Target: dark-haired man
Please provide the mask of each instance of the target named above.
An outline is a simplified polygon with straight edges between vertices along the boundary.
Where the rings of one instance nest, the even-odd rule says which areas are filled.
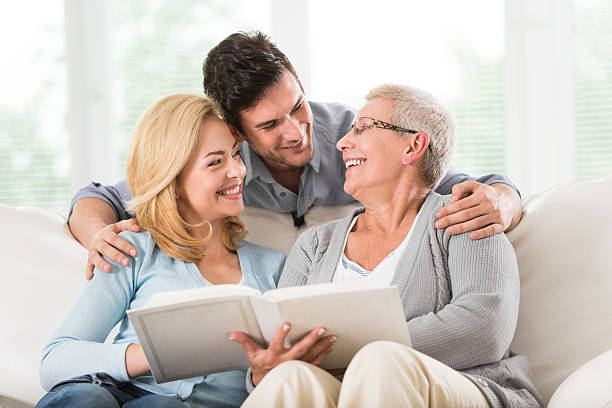
[[[355,200],[343,190],[344,176],[346,165],[336,147],[337,141],[349,130],[355,111],[345,105],[308,102],[303,88],[293,67],[287,58],[263,33],[234,33],[216,45],[208,54],[203,67],[205,94],[218,102],[222,113],[236,138],[243,142],[241,148],[247,171],[243,191],[244,205],[292,214],[296,228],[304,224],[304,217],[313,206],[339,206],[349,204]],[[499,175],[490,175],[477,179],[458,173],[451,169],[435,190],[442,194],[454,194],[451,204],[440,211],[436,227],[446,228],[449,235],[470,231],[474,240],[513,228],[520,220],[522,207],[518,193],[508,179]],[[80,190],[73,199],[69,224],[72,234],[89,250],[88,277],[92,274],[94,266],[109,272],[111,267],[100,254],[125,265],[129,259],[121,253],[134,255],[136,249],[116,235],[124,229],[139,230],[138,225],[124,209],[123,202],[131,198],[126,183],[122,182],[114,186],[103,186],[93,183]]]

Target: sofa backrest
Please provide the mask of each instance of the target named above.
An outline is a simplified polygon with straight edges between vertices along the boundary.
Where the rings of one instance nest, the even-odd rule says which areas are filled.
[[[35,208],[14,208],[0,205],[0,224],[4,230],[0,242],[1,265],[0,304],[0,374],[0,393],[21,400],[35,403],[44,393],[38,379],[38,366],[42,349],[80,293],[85,280],[86,251],[71,235],[62,215]]]
[[[511,348],[528,356],[537,387],[547,402],[562,381],[581,365],[604,351],[612,349],[612,234],[612,177],[593,180],[577,180],[534,195],[524,201],[523,218],[519,225],[508,234],[517,254],[521,281],[521,298],[518,325]]]
[[[507,234],[516,249],[521,277],[521,302],[518,325],[512,349],[524,353],[529,357],[537,385],[547,402],[560,383],[578,366],[612,347],[612,241],[608,231],[612,231],[612,213],[608,209],[612,200],[612,176],[606,179],[575,181],[532,196],[525,200],[523,220],[515,230]],[[42,210],[13,208],[0,205],[0,223],[7,231],[0,240],[0,253],[2,257],[2,283],[0,287],[0,321],[4,324],[0,334],[0,393],[34,403],[44,394],[38,380],[38,365],[41,350],[85,284],[84,275],[86,252],[72,237],[62,216]],[[305,228],[295,229],[291,215],[280,215],[266,210],[248,209],[242,217],[251,231],[247,238],[252,242],[287,251],[297,236]],[[306,227],[343,216],[355,207],[351,205],[340,208],[316,207],[306,215]]]

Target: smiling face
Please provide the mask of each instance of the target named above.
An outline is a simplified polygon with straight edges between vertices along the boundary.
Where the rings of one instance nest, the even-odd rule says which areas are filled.
[[[241,122],[245,133],[244,138],[258,155],[273,169],[283,170],[305,166],[313,157],[312,130],[313,116],[301,87],[297,80],[289,71],[285,71],[278,83],[269,88],[262,99],[255,107],[241,112]]]
[[[246,172],[244,164],[239,156],[238,145],[225,122],[212,116],[204,120],[200,130],[199,142],[179,177],[177,191],[180,215],[188,222],[194,224],[206,221],[213,223],[222,219],[227,216],[237,216],[244,208],[242,196],[242,184]]]
[[[374,194],[383,194],[391,190],[396,186],[398,177],[405,168],[402,162],[402,155],[410,140],[401,136],[395,131],[373,127],[358,135],[351,129],[337,144],[337,148],[343,153],[343,159],[347,169],[344,190],[358,200],[363,202]],[[389,99],[375,98],[362,107],[354,118],[367,117],[391,123],[391,115],[393,104]]]

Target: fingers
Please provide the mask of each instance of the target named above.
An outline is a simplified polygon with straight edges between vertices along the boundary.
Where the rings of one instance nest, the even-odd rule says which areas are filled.
[[[89,262],[88,263],[86,270],[86,280],[90,280],[92,279],[94,274],[93,272],[95,267],[93,263]]]
[[[286,350],[285,345],[285,341],[289,331],[291,327],[289,323],[285,322],[278,328],[271,340],[268,349],[275,353],[281,353]]]
[[[105,272],[110,272],[112,268],[110,264],[103,259],[101,255],[96,251],[98,250],[90,250],[89,253],[88,259],[88,263],[94,264],[93,265],[97,268]],[[93,273],[93,267],[92,269],[92,275]]]
[[[105,256],[109,259],[126,267],[129,263],[129,259],[122,253],[116,249],[112,246],[106,243],[102,243],[104,244],[100,244],[97,250],[100,254]]]
[[[499,232],[503,231],[504,221],[502,211],[500,208],[498,195],[495,188],[473,181],[456,184],[453,188],[453,196],[461,197],[465,193],[471,194],[454,202],[452,198],[448,205],[440,209],[435,216],[439,218],[435,223],[436,228],[446,228],[446,232],[450,235],[460,234],[465,232],[472,231],[471,239],[480,239]]]
[[[137,255],[136,249],[129,243],[118,235],[116,235],[120,232],[125,231],[129,228],[138,228],[140,231],[140,225],[132,223],[129,224],[126,222],[131,220],[124,220],[126,221],[121,221],[116,224],[113,230],[107,229],[104,230],[98,239],[96,239],[93,245],[100,244],[103,242],[106,242],[123,252],[130,255],[135,256]],[[102,254],[108,256],[106,253],[102,252]]]
[[[472,232],[470,233],[470,237],[472,240],[476,240],[480,239],[485,238],[492,235],[503,232],[503,226],[500,224],[490,224],[490,225]]]
[[[123,220],[115,224],[117,228],[117,233],[124,231],[129,230],[129,231],[138,232],[141,230],[140,226],[135,218],[132,218],[127,220]]]
[[[316,366],[320,365],[324,357],[332,351],[335,347],[335,341],[330,344],[328,344],[326,348],[321,351],[310,363]],[[332,337],[336,337],[334,336],[329,336]]]
[[[471,194],[482,184],[474,181],[466,181],[454,185],[451,191],[452,193],[450,202],[451,204],[458,201],[462,199],[465,194]]]
[[[291,347],[287,353],[287,359],[295,360],[300,359],[309,352],[316,342],[326,334],[326,328],[320,327],[312,330],[306,335]]]
[[[476,206],[480,203],[479,198],[475,195],[470,195],[455,202],[447,205],[439,209],[435,216],[438,218],[442,218],[447,216],[469,208]]]
[[[338,338],[334,335],[330,335],[319,339],[302,357],[301,360],[317,365],[323,358],[326,355],[332,350]]]
[[[250,360],[251,360],[251,356],[255,355],[255,354],[262,349],[246,334],[241,332],[231,332],[229,335],[229,339],[237,342],[242,346]]]
[[[445,228],[456,225],[487,214],[487,211],[481,206],[475,206],[446,216],[437,220],[434,224],[436,228]],[[453,234],[455,232],[446,230],[449,234]]]
[[[495,220],[493,216],[489,214],[487,214],[469,220],[452,226],[447,228],[446,231],[449,235],[455,235],[470,231],[474,231],[494,224]]]

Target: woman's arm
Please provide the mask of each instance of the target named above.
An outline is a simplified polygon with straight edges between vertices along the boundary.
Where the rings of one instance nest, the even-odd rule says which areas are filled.
[[[134,378],[148,373],[151,371],[150,366],[147,360],[143,350],[141,344],[137,343],[132,343],[127,347],[125,357],[125,361],[127,373],[130,378]]]
[[[312,257],[314,256],[315,250],[313,243],[315,239],[315,228],[311,228],[302,233],[295,242],[286,258],[278,283],[278,288],[286,287],[306,285],[310,272],[311,267],[313,263]]]
[[[436,313],[430,313],[413,319],[408,322],[412,343],[414,348],[456,369],[462,369],[499,361],[507,351],[516,327],[520,291],[518,269],[514,250],[504,234],[497,234],[481,240],[472,240],[467,233],[450,237],[439,232],[447,246],[448,278],[452,295],[451,302]],[[442,253],[447,251],[440,247]]]
[[[96,372],[105,372],[120,381],[126,381],[130,379],[126,365],[126,353],[129,343],[117,344],[103,344],[111,330],[125,315],[135,290],[135,284],[141,257],[144,253],[143,247],[132,241],[142,255],[137,258],[131,258],[129,266],[114,265],[114,273],[104,273],[96,268],[94,278],[86,284],[80,296],[43,351],[39,372],[41,383],[47,391],[57,382],[80,375]],[[132,365],[132,357],[127,363]]]

